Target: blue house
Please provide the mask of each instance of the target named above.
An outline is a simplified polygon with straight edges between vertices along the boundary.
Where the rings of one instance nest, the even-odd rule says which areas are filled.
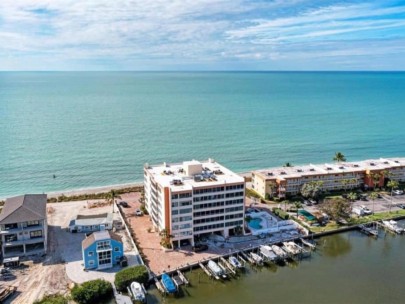
[[[84,266],[85,269],[97,269],[97,270],[110,268],[119,263],[122,256],[124,255],[123,244],[120,236],[110,231],[105,230],[92,233],[82,241],[82,251]]]

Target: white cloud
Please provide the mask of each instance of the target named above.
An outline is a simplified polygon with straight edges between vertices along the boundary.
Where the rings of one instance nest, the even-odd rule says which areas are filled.
[[[53,69],[76,67],[82,63],[84,69],[99,64],[104,61],[120,67],[137,69],[143,61],[147,69],[151,65],[160,66],[202,65],[208,62],[216,62],[219,68],[223,62],[229,65],[231,61],[249,66],[249,62],[266,62],[271,69],[271,63],[282,67],[286,61],[348,56],[357,57],[355,50],[366,56],[380,55],[384,52],[396,54],[401,49],[403,41],[389,37],[393,42],[390,48],[376,43],[373,49],[367,49],[366,45],[369,40],[378,41],[381,37],[374,36],[383,31],[405,28],[405,22],[399,18],[386,18],[390,14],[405,14],[405,6],[390,7],[367,2],[349,5],[341,4],[330,5],[331,0],[327,1],[294,0],[290,1],[279,0],[271,1],[225,0],[158,0],[154,1],[128,0],[117,1],[105,0],[0,0],[0,69],[10,68],[18,62],[29,66],[30,61],[39,61]],[[359,41],[350,52],[344,49],[347,40]],[[334,40],[330,43],[316,44],[324,40]],[[336,49],[327,48],[332,43]],[[17,64],[15,68],[25,68]],[[131,67],[130,62],[138,63]]]

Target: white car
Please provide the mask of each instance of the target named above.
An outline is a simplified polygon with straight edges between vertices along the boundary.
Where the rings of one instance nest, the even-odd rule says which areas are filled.
[[[142,216],[143,214],[143,212],[139,209],[138,208],[135,212],[135,215],[138,216]]]
[[[402,190],[396,189],[398,190],[393,190],[393,194],[398,195],[402,195],[404,193],[403,190]]]
[[[359,207],[363,210],[363,214],[366,215],[371,215],[372,213],[372,211],[370,209],[363,205],[362,205]]]

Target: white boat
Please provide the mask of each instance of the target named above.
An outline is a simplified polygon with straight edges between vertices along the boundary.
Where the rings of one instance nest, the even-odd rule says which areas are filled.
[[[260,257],[260,256],[255,253],[251,252],[250,254],[251,258],[255,261],[255,263],[260,265],[263,264],[263,258]]]
[[[301,253],[302,249],[302,248],[293,242],[289,241],[291,242],[283,242],[284,247],[283,248],[284,250],[293,255],[297,255]]]
[[[232,256],[230,256],[228,260],[231,265],[238,269],[243,268],[242,264],[239,261],[236,257]]]
[[[382,221],[383,226],[392,231],[396,233],[400,234],[404,232],[404,228],[400,227],[396,221],[392,220],[388,221]]]
[[[281,259],[283,259],[287,258],[287,254],[286,253],[283,249],[276,245],[272,245],[271,247],[274,253]]]
[[[316,245],[312,243],[305,239],[301,238],[300,241],[301,239],[302,244],[312,249],[315,249],[316,247]]]
[[[143,287],[140,283],[136,282],[132,282],[130,286],[130,289],[132,294],[135,301],[144,302],[146,301],[146,297],[144,288]]]
[[[219,277],[226,278],[226,275],[221,267],[215,262],[211,260],[210,260],[207,265],[210,270],[212,271],[215,276]]]
[[[277,256],[273,251],[271,247],[266,245],[262,245],[261,247],[260,245],[260,251],[263,256],[266,257],[267,260],[272,261],[276,260],[277,258]]]

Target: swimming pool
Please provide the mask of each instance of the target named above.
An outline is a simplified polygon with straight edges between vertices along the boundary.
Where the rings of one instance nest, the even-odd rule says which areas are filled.
[[[248,226],[253,229],[261,229],[262,227],[262,225],[260,224],[262,221],[262,219],[260,218],[253,218],[248,222]]]
[[[311,221],[316,220],[315,216],[312,215],[312,214],[305,210],[299,210],[298,213],[299,214],[303,216],[309,221]]]

